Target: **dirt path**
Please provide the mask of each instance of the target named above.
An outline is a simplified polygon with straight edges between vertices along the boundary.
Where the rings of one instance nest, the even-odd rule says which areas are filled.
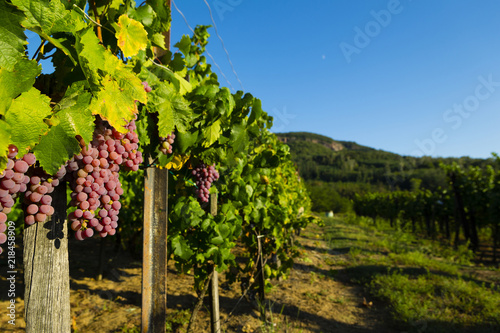
[[[224,276],[221,277],[220,303],[224,332],[345,332],[349,333],[362,332],[397,332],[385,324],[390,321],[387,309],[381,304],[367,305],[371,301],[360,286],[347,283],[341,272],[344,267],[340,263],[348,260],[348,256],[330,251],[320,236],[322,231],[318,226],[310,226],[298,239],[302,247],[301,256],[297,259],[289,279],[281,282],[274,281],[275,286],[268,296],[267,318],[270,323],[266,328],[262,323],[258,306],[253,302],[244,299],[235,307],[241,295],[240,284],[228,285],[224,283]],[[74,332],[139,332],[141,313],[141,263],[128,256],[121,256],[114,260],[102,281],[95,281],[99,247],[97,240],[92,244],[84,242],[70,242],[71,290],[72,327]],[[193,277],[188,275],[177,275],[172,265],[169,269],[168,286],[168,314],[174,331],[184,332],[190,314],[190,310],[196,299],[196,294],[193,290]],[[19,318],[15,330],[7,323],[6,309],[8,302],[6,291],[8,287],[3,273],[0,282],[0,332],[23,332],[25,323]],[[209,314],[205,306],[198,316],[194,332],[209,332]],[[18,296],[16,310],[21,319],[24,311],[22,299]],[[16,289],[20,292],[24,289],[19,283]],[[228,314],[234,309],[233,315],[228,318]],[[5,271],[4,262],[1,270]]]

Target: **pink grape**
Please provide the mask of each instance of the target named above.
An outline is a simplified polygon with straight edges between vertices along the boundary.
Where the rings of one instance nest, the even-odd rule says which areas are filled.
[[[35,215],[38,211],[39,210],[38,205],[34,204],[30,204],[26,209],[26,212],[31,215]]]
[[[23,159],[24,163],[25,162],[29,165],[34,165],[36,161],[36,159],[35,155],[31,153],[28,153],[24,155],[22,159]]]
[[[0,233],[0,244],[2,244],[6,242],[7,240],[7,235],[3,233]]]
[[[16,172],[24,174],[28,170],[29,166],[28,163],[23,160],[18,160],[15,162],[14,169]]]
[[[35,222],[35,216],[33,215],[27,215],[25,218],[25,223],[28,225],[33,225]]]

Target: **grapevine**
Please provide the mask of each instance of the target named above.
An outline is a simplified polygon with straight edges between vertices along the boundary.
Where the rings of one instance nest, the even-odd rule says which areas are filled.
[[[193,176],[195,176],[197,189],[196,190],[196,194],[201,203],[205,203],[209,201],[209,191],[212,183],[219,179],[219,173],[215,170],[215,166],[212,165],[207,167],[205,164],[201,164],[192,171]]]
[[[29,6],[22,0],[0,2],[3,13],[0,28],[10,33],[0,37],[6,48],[0,63],[0,80],[3,94],[0,103],[0,147],[0,243],[4,242],[7,216],[18,193],[23,193],[26,227],[44,221],[54,213],[51,194],[56,186],[68,183],[71,193],[68,221],[78,241],[94,236],[106,237],[117,232],[120,211],[141,211],[137,206],[143,194],[139,185],[143,172],[127,174],[138,186],[134,190],[121,186],[120,172],[137,171],[145,158],[149,167],[169,168],[169,177],[177,183],[168,189],[169,215],[168,252],[182,270],[194,269],[197,287],[207,277],[212,266],[221,272],[236,264],[231,251],[239,237],[247,244],[250,257],[255,257],[255,231],[272,235],[273,239],[266,243],[265,251],[287,259],[294,253],[289,239],[292,230],[309,222],[307,199],[303,184],[298,182],[288,152],[269,131],[273,121],[262,108],[260,100],[240,91],[234,94],[227,88],[221,87],[204,56],[208,35],[207,26],[198,26],[193,37],[184,36],[176,46],[180,52],[169,52],[155,59],[156,50],[167,48],[161,41],[170,24],[170,11],[157,1],[147,0],[137,6],[119,1],[97,3],[93,1],[32,0]],[[26,54],[26,28],[42,38],[41,51],[29,59]],[[205,210],[211,188],[216,180],[218,196],[218,215],[213,216]],[[41,60],[48,57],[54,62],[55,73],[41,76]],[[119,228],[141,230],[129,221],[122,219]],[[194,176],[197,196],[190,195]]]
[[[171,134],[166,137],[160,137],[160,150],[164,155],[171,154],[172,154],[173,150],[172,146],[174,142],[175,138],[175,135],[173,131]]]
[[[69,216],[71,227],[75,232],[75,237],[80,240],[94,236],[94,229],[102,237],[115,234],[118,223],[118,217],[121,206],[120,197],[123,193],[119,177],[120,165],[130,171],[137,171],[142,161],[142,153],[138,150],[138,138],[136,132],[135,119],[125,126],[128,131],[125,135],[117,131],[106,122],[99,119],[97,119],[93,139],[87,147],[84,141],[80,139],[80,143],[83,147],[81,153],[75,156],[68,165],[70,177],[71,197],[71,205],[77,208]]]
[[[19,193],[25,192],[30,179],[26,174],[30,165],[34,164],[36,160],[33,154],[27,154],[21,159],[16,159],[18,152],[18,148],[14,145],[9,145],[7,168],[0,174],[0,245],[6,242],[7,238],[5,232],[7,228],[6,224],[8,215],[14,205],[14,201]],[[3,251],[0,247],[0,254]]]

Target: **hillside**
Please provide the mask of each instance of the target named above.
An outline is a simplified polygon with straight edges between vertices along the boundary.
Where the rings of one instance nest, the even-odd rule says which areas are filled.
[[[375,191],[409,190],[420,187],[432,190],[446,186],[446,178],[444,173],[439,167],[440,163],[450,164],[456,162],[465,167],[472,165],[483,167],[487,164],[492,164],[492,159],[475,159],[467,157],[453,158],[442,158],[401,156],[397,154],[361,145],[351,141],[341,141],[317,134],[305,132],[292,132],[288,133],[277,133],[279,139],[290,147],[292,159],[297,165],[300,174],[306,181],[316,209],[320,211],[327,209],[319,201],[341,201],[340,206],[347,205],[346,199],[352,198],[355,193],[363,193]],[[335,207],[337,211],[349,208]]]

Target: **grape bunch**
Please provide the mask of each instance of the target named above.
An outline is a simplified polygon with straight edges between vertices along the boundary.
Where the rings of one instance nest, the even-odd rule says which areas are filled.
[[[166,137],[160,137],[160,150],[164,155],[171,154],[172,154],[172,145],[174,142],[176,136],[175,135],[173,131],[171,134]]]
[[[139,140],[136,132],[136,128],[135,119],[125,126],[128,130],[127,134],[123,134],[118,132],[114,129],[112,129],[113,135],[116,139],[115,142],[117,149],[121,151],[120,145],[124,147],[126,151],[122,152],[123,164],[126,170],[131,171],[136,171],[139,169],[139,165],[143,162],[142,152],[138,150],[138,144]]]
[[[152,91],[152,89],[149,85],[147,81],[143,81],[142,84],[144,86],[144,90],[148,93]]]
[[[10,144],[6,169],[0,174],[0,244],[4,244],[7,239],[5,232],[7,228],[6,224],[7,220],[7,216],[10,212],[18,193],[26,191],[30,179],[26,174],[30,165],[33,165],[36,161],[35,156],[31,153],[24,155],[22,159],[16,159],[18,151],[17,147]],[[0,253],[3,251],[0,247]]]
[[[46,220],[47,216],[50,216],[54,214],[54,209],[52,205],[52,198],[50,195],[59,184],[66,174],[66,169],[63,165],[53,177],[45,173],[41,167],[32,167],[29,172],[29,181],[27,184],[28,187],[24,196],[24,202],[26,206],[25,211],[25,223],[28,225],[32,225],[36,222],[42,222]]]
[[[216,170],[214,165],[208,166],[208,168],[205,164],[201,164],[192,171],[193,176],[195,176],[196,180],[196,187],[197,185],[196,193],[198,200],[204,203],[209,202],[209,190],[213,182],[219,179],[219,174]]]
[[[134,119],[126,126],[128,132],[124,134],[117,131],[104,121],[98,119],[92,142],[87,147],[81,139],[82,152],[72,159],[68,165],[70,173],[71,199],[71,203],[77,209],[69,215],[71,227],[75,232],[75,237],[80,240],[93,236],[95,230],[102,237],[115,234],[118,223],[118,216],[121,205],[119,201],[123,192],[119,178],[119,172],[121,164],[127,170],[137,171],[142,160],[142,153],[138,150],[138,141]]]

